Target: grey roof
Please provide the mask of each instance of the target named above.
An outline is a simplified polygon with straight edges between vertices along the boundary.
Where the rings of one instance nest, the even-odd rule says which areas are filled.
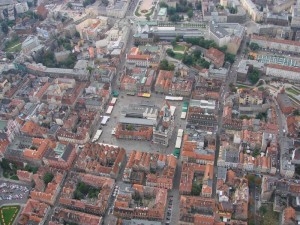
[[[227,172],[227,168],[223,167],[218,167],[218,174],[217,175],[218,179],[221,179],[226,180]]]
[[[158,221],[141,220],[139,219],[132,219],[130,220],[124,220],[122,221],[122,225],[162,225],[162,223]]]
[[[120,123],[127,124],[132,124],[139,125],[152,126],[156,125],[156,121],[154,120],[149,119],[135,118],[121,116],[119,120]]]

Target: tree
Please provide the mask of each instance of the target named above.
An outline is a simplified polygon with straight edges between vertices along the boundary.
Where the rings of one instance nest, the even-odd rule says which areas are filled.
[[[197,49],[193,51],[193,54],[195,58],[199,58],[203,55],[202,54],[201,50],[197,50]]]
[[[54,177],[54,175],[50,172],[46,172],[44,176],[43,175],[43,180],[45,184],[46,185],[52,181]]]
[[[88,71],[91,76],[93,69],[94,71],[94,68],[90,66],[86,66],[88,67],[86,68]]]
[[[195,6],[197,10],[202,10],[202,6],[201,1],[196,0],[198,1],[195,2]]]
[[[146,15],[146,20],[149,21],[150,21],[150,16],[148,15]]]
[[[159,67],[160,70],[164,70],[173,71],[175,68],[174,64],[169,63],[168,60],[165,59],[161,61]]]
[[[190,55],[185,54],[182,60],[183,63],[187,65],[192,65],[194,62],[193,57]]]
[[[7,52],[6,54],[6,58],[10,59],[8,60],[13,60],[14,59],[14,55],[11,53]]]
[[[175,56],[175,54],[171,49],[167,49],[166,52],[168,55],[168,56],[173,57]]]
[[[231,63],[231,64],[234,63],[235,59],[235,55],[230,53],[225,53],[225,61],[227,61]]]
[[[257,83],[260,78],[260,75],[258,70],[256,69],[255,69],[249,73],[248,76],[249,81],[253,84]]]
[[[160,2],[159,4],[160,8],[168,8],[168,5],[164,2]]]
[[[2,22],[1,25],[1,29],[4,34],[8,34],[9,30],[9,28],[6,22]]]
[[[74,35],[76,38],[80,38],[80,34],[77,30]]]
[[[263,215],[265,215],[267,212],[267,208],[263,205],[259,208],[259,212]]]
[[[202,185],[200,184],[195,183],[197,182],[193,182],[192,186],[191,195],[195,196],[199,196],[201,192],[202,188]]]
[[[188,17],[191,18],[193,17],[193,10],[189,10],[187,13]]]
[[[174,39],[171,41],[171,44],[174,48],[177,44],[176,39]]]
[[[167,14],[170,16],[175,15],[176,11],[177,10],[173,7],[169,7],[167,10]]]
[[[68,1],[67,6],[69,9],[73,9],[73,7],[71,3],[69,2]]]
[[[299,116],[300,115],[300,111],[297,109],[293,111],[293,115],[295,116]]]
[[[171,22],[177,22],[181,20],[181,17],[177,14],[173,14],[175,15],[171,15],[169,19]]]
[[[102,2],[104,6],[108,6],[109,5],[109,1],[107,0],[101,0],[101,2]]]
[[[1,168],[4,170],[11,170],[9,163],[7,160],[8,159],[3,158],[1,162],[0,163]]]
[[[249,47],[252,51],[255,51],[259,49],[260,48],[258,44],[256,43],[251,43],[250,42]]]

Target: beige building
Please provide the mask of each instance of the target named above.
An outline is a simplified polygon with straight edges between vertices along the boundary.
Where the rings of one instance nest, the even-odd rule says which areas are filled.
[[[263,20],[263,12],[259,11],[255,4],[250,0],[240,0],[241,4],[245,10],[255,22],[258,22]]]
[[[300,50],[300,42],[298,41],[287,40],[283,39],[271,38],[264,37],[264,36],[253,35],[252,34],[250,43],[254,43],[258,44],[261,48],[275,49],[281,51],[294,52],[298,53]]]
[[[266,67],[266,75],[269,76],[277,77],[292,80],[300,80],[300,75],[299,77],[300,69],[300,68],[295,67],[285,66],[274,64],[268,64]]]
[[[95,19],[87,19],[77,25],[76,26],[76,32],[77,30],[80,34],[80,37],[83,39],[88,39],[86,40],[95,39],[100,33],[100,31],[107,28],[107,22],[108,18],[106,17],[98,17]]]

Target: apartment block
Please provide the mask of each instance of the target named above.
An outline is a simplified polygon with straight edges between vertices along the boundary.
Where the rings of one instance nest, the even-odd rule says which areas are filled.
[[[176,158],[172,155],[166,155],[155,153],[149,153],[137,151],[132,151],[128,159],[124,172],[123,177],[123,181],[132,183],[137,184],[146,184],[146,186],[156,187],[161,188],[168,189],[172,189],[173,185],[173,180],[177,163],[176,162]]]
[[[104,177],[97,176],[89,174],[71,172],[66,179],[64,187],[62,188],[59,203],[64,206],[70,209],[83,212],[90,213],[97,215],[103,216],[109,206],[110,199],[112,194],[115,183],[113,179]]]
[[[116,198],[114,205],[114,210],[113,214],[118,217],[126,219],[139,219],[156,220],[163,221],[165,213],[165,209],[167,205],[167,190],[155,187],[150,187],[144,186],[137,184],[133,184],[131,192],[120,191]]]
[[[89,173],[94,175],[98,175],[106,177],[110,177],[116,179],[119,174],[120,170],[122,166],[125,162],[126,157],[126,153],[124,149],[119,147],[115,147],[107,145],[101,145],[97,144],[87,143],[84,147],[79,156],[75,164],[76,171],[84,172]]]

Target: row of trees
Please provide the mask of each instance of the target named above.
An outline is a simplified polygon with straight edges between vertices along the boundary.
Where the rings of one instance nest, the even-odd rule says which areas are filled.
[[[221,51],[225,54],[225,61],[232,63],[235,61],[235,55],[230,53],[228,53],[226,52],[227,48],[227,46],[218,47],[216,43],[212,40],[206,40],[202,37],[198,38],[190,38],[184,39],[184,41],[193,45],[196,45],[206,49],[212,48],[212,47],[217,49]]]
[[[92,186],[80,181],[77,185],[74,194],[74,199],[80,200],[86,197],[87,196],[89,198],[96,198],[101,190],[100,188],[96,188]]]
[[[187,0],[179,0],[179,3],[176,4],[176,7],[169,7],[165,2],[161,2],[160,5],[161,8],[167,8],[167,13],[169,17],[169,20],[173,22],[178,22],[184,19],[185,18],[181,15],[178,14],[181,13],[187,13],[187,16],[190,18],[194,17],[193,16],[193,5],[191,2],[187,2]],[[199,2],[197,6],[199,7]],[[201,2],[200,4],[200,9],[201,7]]]

